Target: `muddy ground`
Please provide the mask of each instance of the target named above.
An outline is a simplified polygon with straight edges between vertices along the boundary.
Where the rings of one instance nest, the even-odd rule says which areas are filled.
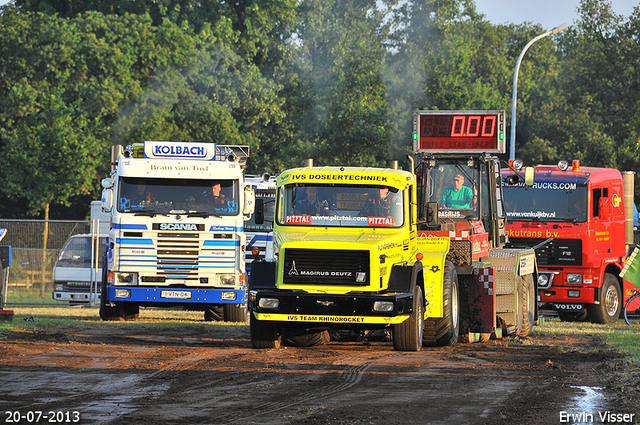
[[[626,402],[611,365],[622,359],[620,355],[608,350],[599,336],[552,336],[534,333],[528,340],[506,339],[484,343],[464,344],[415,352],[395,352],[390,342],[374,338],[362,341],[337,341],[321,347],[309,348],[286,347],[275,350],[253,350],[250,345],[248,326],[211,325],[154,327],[142,325],[132,326],[63,327],[56,332],[32,331],[5,331],[0,334],[0,413],[5,424],[12,421],[14,411],[26,416],[41,412],[49,418],[38,423],[49,423],[54,411],[59,419],[79,419],[82,424],[492,424],[600,423],[598,412],[633,414],[634,424],[638,416]],[[584,415],[585,421],[573,420],[562,413]],[[27,417],[20,423],[37,423]]]

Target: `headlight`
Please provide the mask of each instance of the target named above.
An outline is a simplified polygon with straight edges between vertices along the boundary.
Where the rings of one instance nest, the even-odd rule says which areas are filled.
[[[548,287],[549,283],[549,276],[544,274],[540,274],[538,277],[538,287],[540,288],[544,288]]]
[[[62,284],[54,284],[54,291],[63,291],[64,289],[64,285]]]
[[[138,274],[136,273],[116,273],[115,276],[115,280],[114,285],[136,286],[138,283]]]
[[[237,296],[236,292],[222,292],[221,299],[224,300],[228,301],[232,301],[236,300]]]
[[[219,281],[220,285],[231,286],[235,286],[236,282],[236,276],[234,275],[220,275],[219,277]]]
[[[137,281],[137,273],[115,273],[115,280],[114,285],[136,286],[138,284]]]
[[[275,309],[279,308],[279,300],[274,298],[261,298],[258,303],[259,308],[271,309]]]
[[[394,303],[392,302],[380,301],[375,301],[373,307],[374,311],[383,312],[393,312],[394,310]]]
[[[128,289],[116,289],[115,294],[116,298],[130,298],[131,296],[131,291]]]
[[[567,274],[567,283],[572,284],[581,284],[582,282],[582,278],[581,274],[577,273],[569,273],[571,274]]]

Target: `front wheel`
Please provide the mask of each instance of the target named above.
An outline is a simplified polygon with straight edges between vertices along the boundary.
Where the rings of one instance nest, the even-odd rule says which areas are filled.
[[[246,322],[248,319],[248,311],[246,303],[242,304],[224,304],[223,310],[224,320],[228,322]]]
[[[121,302],[114,305],[107,304],[107,262],[106,255],[103,259],[102,273],[101,294],[99,308],[99,315],[103,321],[125,321],[125,313]]]
[[[124,317],[125,321],[137,321],[139,318],[139,314],[140,308],[138,304],[126,303],[124,303],[123,308]]]
[[[627,302],[624,309],[624,319],[627,325],[631,325],[630,320],[632,317],[636,317],[640,315],[640,293],[637,293],[630,298]]]
[[[261,349],[280,348],[281,342],[281,336],[278,330],[276,323],[272,322],[257,320],[252,312],[250,312],[250,337],[253,348]]]
[[[622,295],[618,279],[614,275],[607,273],[604,274],[603,284],[600,290],[599,304],[593,304],[588,306],[588,317],[591,322],[601,324],[612,324],[616,322],[621,314],[622,306]]]
[[[210,304],[205,308],[204,313],[204,321],[224,321],[224,313],[223,306],[219,304]]]
[[[421,286],[416,285],[413,292],[413,311],[408,319],[401,323],[393,326],[392,331],[393,343],[394,349],[401,351],[420,351],[422,346],[424,319],[424,298]]]

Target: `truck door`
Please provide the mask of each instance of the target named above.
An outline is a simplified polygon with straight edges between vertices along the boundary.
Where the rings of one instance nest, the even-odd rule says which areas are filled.
[[[603,254],[610,256],[624,256],[624,250],[619,250],[615,248],[625,246],[625,221],[622,191],[622,185],[612,185],[609,187],[592,187],[592,203],[595,238],[596,244],[600,246],[599,250]]]
[[[483,179],[486,174],[487,185],[486,194],[481,194],[481,205],[486,202],[486,206],[482,213],[484,226],[489,232],[489,238],[493,248],[502,247],[506,242],[506,216],[503,202],[503,198],[499,160],[496,158],[485,163],[481,164]]]

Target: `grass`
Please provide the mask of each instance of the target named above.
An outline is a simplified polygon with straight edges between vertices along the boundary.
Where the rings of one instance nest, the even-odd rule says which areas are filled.
[[[13,321],[0,321],[0,331],[25,330],[33,330],[54,332],[61,328],[83,329],[88,327],[105,326],[142,326],[179,328],[186,326],[248,326],[243,323],[215,322],[204,322],[202,311],[187,311],[176,309],[150,309],[140,308],[140,320],[127,322],[105,322],[100,319],[98,307],[66,307],[7,307],[6,309],[15,311]],[[25,321],[32,317],[35,321]]]
[[[551,319],[545,318],[543,324],[534,328],[536,333],[545,334],[579,334],[602,335],[605,339],[608,346],[616,350],[629,354],[633,362],[640,365],[640,323],[637,321],[632,322],[632,326],[628,326],[622,319],[612,325],[605,325],[581,322],[580,323],[570,322],[562,322],[555,318]]]
[[[7,293],[6,301],[9,305],[12,303],[20,303],[43,304],[60,302],[62,306],[67,304],[62,302],[53,300],[51,288],[47,287],[43,296],[39,288],[21,288],[9,287]]]
[[[140,320],[136,322],[104,322],[100,319],[97,307],[65,307],[6,307],[14,311],[14,320],[10,322],[0,322],[0,330],[33,329],[37,326],[39,330],[55,329],[60,326],[71,326],[80,328],[84,326],[111,326],[115,324],[123,326],[135,326],[141,324],[156,326],[166,326],[175,327],[206,324],[211,325],[238,326],[247,326],[247,323],[235,324],[215,322],[207,323],[203,321],[203,311],[187,311],[176,309],[148,309],[142,308],[140,312]],[[551,334],[563,335],[572,334],[579,334],[602,335],[610,347],[616,350],[628,353],[632,362],[640,365],[640,322],[634,322],[632,326],[628,326],[621,320],[612,325],[603,325],[588,323],[562,322],[555,318],[550,318],[546,316],[540,325],[533,328],[532,336],[540,335],[547,336]],[[541,344],[533,338],[510,341],[506,344],[534,345]],[[34,316],[35,322],[30,322],[22,319]]]

